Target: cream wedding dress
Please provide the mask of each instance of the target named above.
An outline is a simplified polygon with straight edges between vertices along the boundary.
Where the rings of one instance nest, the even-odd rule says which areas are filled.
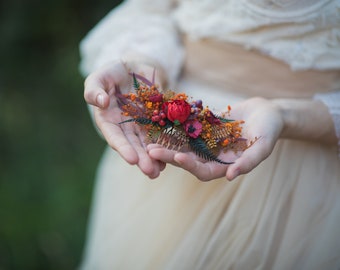
[[[250,173],[239,177],[232,182],[222,179],[206,182],[201,182],[188,173],[176,167],[168,166],[158,179],[151,181],[136,168],[128,165],[112,149],[107,149],[98,168],[97,181],[87,242],[81,269],[92,269],[146,270],[153,269],[209,269],[283,269],[340,269],[340,164],[337,147],[315,143],[289,140],[279,140],[271,156]],[[82,60],[81,68],[85,75],[109,61],[128,58],[133,54],[144,55],[158,62],[167,73],[172,86],[193,96],[216,110],[222,110],[228,105],[251,96],[260,95],[268,98],[285,97],[320,98],[329,106],[339,136],[339,92],[332,92],[340,88],[340,5],[339,1],[254,0],[250,1],[230,0],[179,1],[175,3],[169,1],[131,0],[118,7],[93,29],[81,44]]]

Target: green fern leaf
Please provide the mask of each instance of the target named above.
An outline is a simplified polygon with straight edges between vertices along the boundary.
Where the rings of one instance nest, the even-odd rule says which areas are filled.
[[[132,74],[133,78],[133,85],[136,91],[137,90],[138,90],[140,86],[140,84],[137,79],[135,73]]]
[[[214,161],[223,164],[231,164],[234,162],[226,162],[221,160],[212,153],[208,148],[205,142],[200,138],[195,138],[197,139],[191,138],[189,140],[189,145],[192,150],[200,157],[204,159],[210,161]]]
[[[138,118],[134,118],[128,119],[118,123],[119,124],[121,124],[131,122],[135,122],[139,124],[144,125],[153,124],[152,120],[147,118],[143,118],[142,117]]]
[[[228,119],[224,118],[220,116],[217,116],[217,117],[221,122],[225,123],[229,122],[233,122],[236,120]]]

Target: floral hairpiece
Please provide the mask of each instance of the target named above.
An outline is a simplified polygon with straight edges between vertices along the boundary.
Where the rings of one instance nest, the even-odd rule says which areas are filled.
[[[190,101],[186,93],[176,93],[170,90],[162,92],[158,90],[154,83],[154,79],[150,81],[141,75],[132,73],[133,81],[134,93],[122,94],[118,86],[116,86],[116,94],[118,105],[122,111],[122,115],[133,117],[119,123],[134,122],[142,126],[147,132],[147,138],[149,143],[157,143],[167,148],[179,151],[187,146],[200,157],[209,161],[213,161],[224,164],[230,164],[234,162],[225,162],[217,157],[221,150],[225,151],[230,150],[243,150],[247,148],[246,139],[241,137],[242,128],[241,125],[244,121],[238,121],[225,118],[224,115],[220,116],[213,113],[208,107],[203,107],[202,100]],[[228,113],[230,110],[230,106],[228,106]]]

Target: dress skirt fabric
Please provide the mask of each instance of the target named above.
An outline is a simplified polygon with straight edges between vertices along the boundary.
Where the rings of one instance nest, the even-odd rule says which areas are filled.
[[[127,270],[177,270],[256,269],[299,270],[340,269],[340,164],[336,146],[328,146],[317,143],[288,140],[280,140],[271,155],[249,174],[240,176],[230,183],[224,178],[203,183],[182,169],[168,165],[157,180],[151,180],[142,174],[136,166],[127,165],[112,149],[107,149],[99,166],[87,244],[81,269],[86,270],[98,269]],[[219,109],[244,98],[243,94],[236,91],[224,91],[218,87],[214,88],[209,82],[203,84],[194,79],[182,78],[178,90],[187,92],[195,98],[202,98],[205,104],[213,104]]]

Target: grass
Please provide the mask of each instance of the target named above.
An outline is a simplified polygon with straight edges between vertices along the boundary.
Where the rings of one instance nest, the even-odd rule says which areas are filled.
[[[116,5],[115,1],[43,0],[14,0],[0,2],[0,32],[1,36],[0,51],[0,269],[75,269],[79,264],[85,239],[86,227],[94,181],[95,170],[105,144],[97,135],[92,125],[83,97],[83,80],[78,71],[79,60],[78,47],[79,42],[90,29],[111,9]]]

